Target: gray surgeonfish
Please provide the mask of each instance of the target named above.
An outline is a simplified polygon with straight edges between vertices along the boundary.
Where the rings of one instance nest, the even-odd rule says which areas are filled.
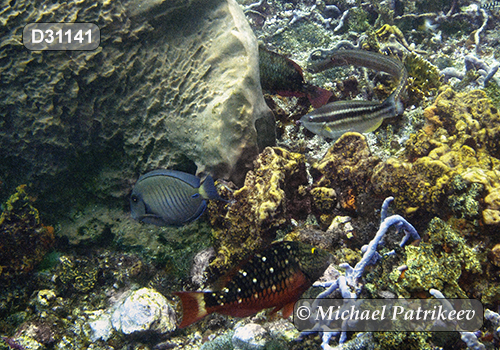
[[[202,183],[199,178],[193,175],[179,171],[169,170],[155,170],[141,176],[133,188],[130,199],[131,213],[133,219],[146,223],[160,226],[175,225],[182,225],[196,220],[204,211],[207,205],[207,200],[216,199],[221,199],[217,192],[212,178],[209,174]]]

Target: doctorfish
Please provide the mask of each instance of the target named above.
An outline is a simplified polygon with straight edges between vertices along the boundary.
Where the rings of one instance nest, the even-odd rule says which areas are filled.
[[[316,73],[335,66],[354,65],[382,71],[392,75],[398,79],[398,85],[388,98],[382,102],[357,100],[332,102],[317,109],[305,115],[298,122],[314,133],[329,138],[336,139],[346,132],[351,131],[364,133],[376,130],[385,118],[389,118],[403,113],[404,107],[399,99],[405,90],[408,74],[402,62],[388,56],[363,50],[335,50],[331,56],[313,64],[309,67],[310,71]]]
[[[318,108],[327,103],[330,98],[333,94],[332,92],[316,86],[308,84],[304,81],[303,72],[300,66],[295,62],[277,53],[268,50],[260,46],[259,49],[259,66],[261,81],[261,86],[264,91],[269,93],[287,97],[293,96],[296,97],[307,97],[314,108]]]
[[[246,317],[254,314],[263,309],[273,308],[272,313],[282,310],[282,316],[286,318],[291,315],[295,303],[300,297],[324,272],[331,262],[331,254],[327,252],[304,243],[298,242],[283,241],[271,245],[266,249],[246,260],[221,279],[220,290],[209,292],[201,291],[172,293],[181,299],[183,311],[183,318],[179,328],[183,328],[214,312],[237,317]]]
[[[207,205],[207,200],[214,199],[221,199],[217,192],[212,178],[209,174],[202,183],[197,176],[182,172],[173,170],[155,170],[140,176],[133,189],[130,197],[131,213],[133,219],[146,223],[161,226],[186,224],[197,219],[204,211]]]

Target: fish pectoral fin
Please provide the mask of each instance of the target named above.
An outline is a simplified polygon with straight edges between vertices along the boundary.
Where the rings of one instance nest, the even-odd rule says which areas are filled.
[[[207,175],[204,180],[203,180],[199,189],[199,192],[204,199],[213,199],[220,200],[221,198],[219,195],[215,186],[213,178],[209,175]]]
[[[381,125],[383,121],[384,118],[377,118],[375,121],[375,123],[369,127],[366,131],[364,131],[365,133],[369,132],[373,132],[378,129]]]
[[[166,225],[166,223],[164,219],[159,216],[152,214],[143,214],[139,219],[139,221],[149,224],[157,225],[158,226],[162,226]]]
[[[288,304],[287,304],[281,309],[282,315],[283,318],[287,318],[292,314],[294,309],[295,301],[292,302]]]

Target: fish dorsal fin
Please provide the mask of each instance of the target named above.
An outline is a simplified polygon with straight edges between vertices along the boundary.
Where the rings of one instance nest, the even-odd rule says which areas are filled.
[[[200,185],[200,179],[194,175],[186,173],[180,171],[164,169],[159,169],[147,173],[139,177],[138,182],[147,178],[158,176],[169,176],[180,180],[186,183],[195,188],[198,188]]]

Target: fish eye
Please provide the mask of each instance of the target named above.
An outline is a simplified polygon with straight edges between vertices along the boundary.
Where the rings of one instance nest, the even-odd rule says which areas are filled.
[[[139,200],[137,196],[136,195],[132,195],[131,198],[132,202],[137,203]]]

